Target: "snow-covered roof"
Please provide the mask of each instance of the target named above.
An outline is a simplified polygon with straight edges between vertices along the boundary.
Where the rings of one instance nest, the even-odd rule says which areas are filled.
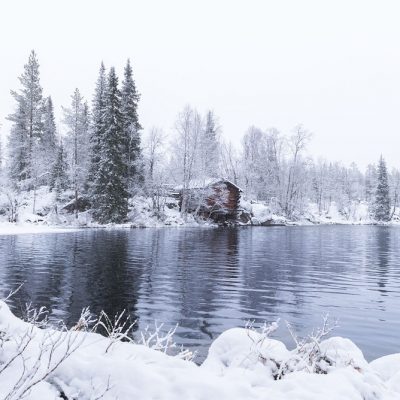
[[[231,185],[236,188],[240,191],[242,191],[242,189],[235,184],[229,180],[224,178],[214,178],[208,177],[210,178],[191,180],[188,185],[187,189],[201,189],[205,188],[221,183],[226,183]],[[181,190],[184,188],[183,185],[174,186],[176,190]]]

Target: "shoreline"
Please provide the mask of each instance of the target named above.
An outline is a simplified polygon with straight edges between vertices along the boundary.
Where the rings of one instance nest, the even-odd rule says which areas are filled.
[[[66,233],[75,232],[83,230],[96,229],[108,230],[119,229],[123,230],[138,229],[219,229],[224,228],[228,229],[237,228],[250,228],[299,227],[352,226],[366,226],[389,227],[396,227],[400,226],[400,222],[394,222],[383,223],[371,222],[336,222],[328,223],[322,222],[312,223],[294,222],[271,224],[240,224],[222,225],[210,223],[184,224],[167,225],[163,224],[151,225],[136,225],[131,223],[121,224],[95,225],[57,225],[42,223],[29,223],[31,222],[20,223],[0,222],[0,236],[27,234],[62,233]]]

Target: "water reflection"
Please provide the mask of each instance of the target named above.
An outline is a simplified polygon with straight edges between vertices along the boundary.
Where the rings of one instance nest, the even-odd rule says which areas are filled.
[[[224,330],[236,326],[242,326],[251,318],[257,322],[270,321],[279,317],[290,321],[302,335],[320,323],[321,316],[327,312],[341,320],[337,334],[350,337],[360,345],[369,358],[398,351],[398,342],[400,299],[400,258],[399,249],[400,229],[386,227],[322,226],[315,227],[216,229],[87,230],[72,233],[8,236],[0,236],[0,295],[22,282],[27,282],[12,300],[13,309],[19,314],[24,303],[30,301],[36,306],[44,305],[50,309],[54,321],[61,318],[71,325],[78,319],[82,308],[88,306],[96,313],[103,309],[112,316],[124,309],[128,310],[132,320],[137,320],[137,329],[141,330],[157,321],[165,323],[165,331],[178,323],[177,339],[179,343],[198,350],[203,357],[211,341]],[[278,336],[289,342],[287,330],[281,329]]]

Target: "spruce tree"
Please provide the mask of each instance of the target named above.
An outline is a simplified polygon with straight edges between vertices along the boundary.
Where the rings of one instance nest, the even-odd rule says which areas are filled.
[[[105,106],[103,118],[104,130],[100,143],[100,156],[98,164],[98,172],[96,175],[93,190],[93,214],[95,219],[100,223],[120,223],[125,221],[127,217],[128,207],[128,195],[125,176],[127,166],[124,154],[126,146],[123,129],[123,119],[121,111],[121,94],[118,88],[118,80],[114,68],[111,68],[108,77],[105,95]]]
[[[56,157],[54,164],[51,171],[50,188],[52,190],[56,193],[56,199],[57,203],[60,199],[60,196],[63,191],[67,190],[69,185],[68,170],[68,166],[62,141],[57,148]]]
[[[43,161],[47,167],[47,168],[51,168],[54,164],[56,159],[57,154],[56,133],[56,126],[54,112],[54,108],[52,100],[50,96],[46,100],[44,104],[43,121],[43,132],[42,139]],[[50,179],[48,174],[46,181],[49,184]]]
[[[18,102],[17,110],[7,118],[13,122],[10,133],[8,143],[9,165],[9,174],[11,182],[17,187],[19,187],[21,183],[27,179],[28,172],[27,171],[28,164],[27,163],[27,140],[28,136],[26,126],[26,115],[25,117],[26,108],[24,105],[24,99],[21,97]]]
[[[105,65],[102,62],[100,67],[99,74],[96,84],[95,92],[92,105],[92,117],[90,131],[90,160],[89,171],[87,181],[87,187],[91,197],[95,195],[92,189],[98,173],[100,157],[101,143],[104,133],[105,127],[104,123],[105,101],[105,97],[107,82]]]
[[[205,124],[204,133],[202,139],[201,153],[203,174],[207,177],[218,177],[219,171],[219,153],[218,132],[219,128],[217,125],[216,119],[214,114],[211,110],[207,112]]]
[[[390,221],[390,196],[388,178],[386,165],[385,161],[381,155],[378,166],[377,186],[375,196],[375,208],[374,212],[375,220],[382,222]]]
[[[142,160],[140,131],[142,128],[139,122],[138,113],[138,104],[140,97],[137,91],[129,58],[124,71],[124,79],[122,83],[121,96],[121,107],[123,132],[125,143],[125,154],[127,167],[126,174],[126,179],[130,193],[135,186],[142,183],[144,178]]]
[[[28,189],[37,184],[37,180],[41,173],[36,169],[43,165],[40,161],[32,158],[36,157],[40,157],[39,153],[42,146],[43,134],[43,114],[44,108],[43,103],[42,88],[40,84],[39,64],[35,53],[33,50],[29,57],[28,62],[24,67],[24,72],[19,78],[22,87],[19,92],[12,91],[11,93],[17,103],[16,111],[7,117],[13,124],[9,141],[10,153],[13,159],[11,163],[11,178],[15,181],[20,182],[25,180],[36,181],[33,183],[28,181]]]
[[[70,167],[70,174],[75,197],[75,215],[78,219],[78,202],[79,194],[83,191],[87,174],[88,155],[89,149],[88,124],[88,107],[80,93],[78,89],[76,89],[71,97],[71,106],[68,108],[63,108],[64,112],[64,124],[68,127],[67,138],[68,152],[71,156]]]

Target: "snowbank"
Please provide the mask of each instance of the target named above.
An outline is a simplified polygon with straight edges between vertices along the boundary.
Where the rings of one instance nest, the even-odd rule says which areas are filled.
[[[226,331],[211,345],[207,359],[201,366],[141,345],[118,341],[89,332],[42,329],[20,320],[14,316],[4,302],[0,302],[0,399],[18,399],[22,397],[32,400],[62,399],[92,399],[96,398],[113,399],[174,399],[205,399],[232,400],[236,399],[313,400],[392,400],[399,399],[400,354],[384,357],[369,364],[365,360],[361,351],[351,341],[341,338],[331,338],[320,343],[320,350],[324,357],[331,360],[324,373],[313,373],[302,367],[286,373],[278,380],[274,380],[274,368],[290,365],[299,353],[298,349],[290,351],[281,343],[253,330],[233,329]]]
[[[324,225],[328,224],[345,225],[369,225],[377,223],[371,217],[368,204],[364,202],[353,202],[346,208],[341,211],[336,203],[332,202],[327,210],[319,212],[317,203],[309,203],[306,208],[302,213],[297,212],[291,220],[282,215],[279,215],[274,208],[269,205],[262,202],[249,201],[241,200],[241,205],[244,210],[252,216],[251,221],[251,225],[260,225],[264,226],[277,225],[309,225],[320,224]],[[393,219],[384,225],[400,225],[399,214],[400,210],[397,209]]]
[[[71,227],[50,226],[45,224],[25,223],[18,224],[14,223],[4,222],[0,222],[0,235],[5,235],[28,234],[40,233],[69,232],[75,231],[78,229],[71,226]]]

